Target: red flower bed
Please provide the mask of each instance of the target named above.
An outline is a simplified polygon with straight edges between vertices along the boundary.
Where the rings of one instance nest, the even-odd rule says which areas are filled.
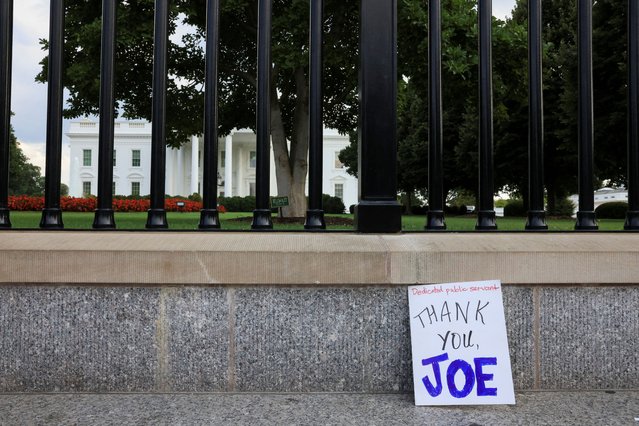
[[[147,211],[150,207],[150,200],[146,199],[119,199],[117,198],[113,200],[113,207],[114,211],[119,212],[143,212]]]
[[[34,197],[22,195],[18,196],[9,196],[8,201],[9,209],[15,211],[41,211],[44,207],[44,197]]]
[[[41,211],[44,207],[44,197],[21,196],[9,196],[9,209],[13,211]],[[62,211],[77,212],[91,212],[95,211],[97,204],[97,198],[84,198],[62,197],[60,201]],[[115,198],[113,201],[113,209],[117,212],[146,212],[150,207],[150,201],[147,199],[131,199]],[[172,212],[199,212],[202,208],[202,203],[200,202],[177,198],[167,198],[165,201],[165,210]],[[217,210],[221,213],[226,213],[225,207],[220,205]],[[178,203],[184,204],[178,207]]]

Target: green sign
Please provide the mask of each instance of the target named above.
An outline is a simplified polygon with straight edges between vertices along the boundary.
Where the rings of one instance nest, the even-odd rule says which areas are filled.
[[[272,197],[271,200],[271,206],[272,208],[276,208],[285,207],[289,205],[289,201],[288,197],[284,196],[286,197]]]

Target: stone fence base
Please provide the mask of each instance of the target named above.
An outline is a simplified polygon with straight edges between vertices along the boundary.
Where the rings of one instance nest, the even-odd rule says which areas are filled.
[[[27,238],[23,233],[6,233],[0,246],[0,392],[358,392],[400,393],[412,391],[409,319],[406,282],[369,283],[366,275],[362,283],[322,283],[317,277],[338,275],[345,262],[335,263],[332,271],[312,272],[330,267],[322,253],[295,244],[299,261],[310,262],[309,275],[299,285],[284,282],[148,284],[144,282],[114,283],[101,279],[109,274],[102,269],[104,259],[121,252],[114,248],[100,256],[73,247],[73,233],[37,233],[38,238],[49,238],[60,247],[10,247],[9,238]],[[468,271],[466,263],[460,262],[456,271],[440,271],[422,262],[424,269],[401,274],[447,274],[467,279],[504,279],[504,302],[515,387],[520,390],[639,389],[639,286],[630,280],[639,281],[639,235],[630,235],[629,250],[599,251],[599,268],[609,268],[617,283],[591,283],[587,270],[575,283],[538,283],[535,272],[528,272],[530,283],[508,282],[520,260],[508,265],[506,280],[501,269]],[[292,248],[279,263],[256,262],[239,265],[234,255],[271,259],[274,253],[249,249],[272,237],[287,240],[287,234],[242,234],[233,238],[245,238],[245,252],[228,247],[225,255],[231,265],[245,268],[236,273],[258,277],[303,270],[303,264],[296,264]],[[201,247],[179,248],[173,253],[165,246],[160,250],[141,250],[128,254],[139,261],[143,269],[153,262],[163,263],[168,278],[177,280],[171,271],[180,270],[181,260],[214,255]],[[361,238],[360,250],[351,252],[351,257],[386,259],[381,268],[367,272],[387,277],[397,276],[396,262],[412,267],[402,257],[417,259],[419,252],[366,252],[366,242],[385,238],[345,234],[343,238]],[[47,252],[75,263],[76,270],[63,272],[67,283],[35,261]],[[442,265],[449,265],[447,255],[464,257],[473,265],[473,251],[449,253],[434,250],[426,255],[442,258]],[[476,251],[490,262],[491,256],[501,263],[508,260],[508,252]],[[227,266],[203,262],[197,273],[206,270],[212,279],[216,270]],[[86,234],[79,235],[117,237],[129,245],[133,234]],[[524,240],[521,251],[511,250],[512,259],[525,259]],[[115,277],[125,276],[120,264],[110,264]],[[183,234],[162,234],[168,245]],[[572,263],[565,265],[575,279],[580,272]],[[407,243],[424,237],[420,235],[402,235]],[[325,234],[311,237],[339,239],[341,235]],[[563,244],[564,261],[573,253]],[[132,277],[146,277],[140,270],[130,272]],[[555,271],[558,277],[570,278],[565,271]],[[623,259],[634,263],[613,263],[610,259]],[[16,281],[17,275],[38,279]],[[487,236],[483,246],[490,247],[492,236]],[[82,258],[96,260],[80,265]],[[545,277],[554,271],[538,271]],[[149,270],[149,274],[156,277],[159,271]],[[217,234],[207,234],[211,242]],[[532,252],[537,262],[541,254]],[[20,259],[8,264],[7,258]],[[343,272],[351,278],[353,270]]]

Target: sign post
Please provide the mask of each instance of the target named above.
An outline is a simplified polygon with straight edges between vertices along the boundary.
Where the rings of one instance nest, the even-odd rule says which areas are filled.
[[[285,207],[289,205],[289,200],[287,196],[282,196],[284,197],[271,197],[271,208],[278,208],[279,216],[280,217],[282,217],[282,207]]]
[[[415,397],[415,405],[465,405],[514,404],[515,400],[500,281],[475,282],[412,286],[408,288]]]

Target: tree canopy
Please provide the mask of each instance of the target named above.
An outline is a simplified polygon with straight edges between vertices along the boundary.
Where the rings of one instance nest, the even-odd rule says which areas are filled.
[[[574,0],[548,0],[543,2],[545,183],[548,195],[548,210],[554,212],[556,201],[577,190],[577,83],[576,6]],[[477,192],[477,150],[478,128],[476,2],[469,0],[444,0],[442,14],[443,38],[443,85],[445,190]],[[493,19],[493,62],[495,190],[506,190],[516,195],[527,196],[528,114],[527,55],[527,0],[518,0],[511,19],[504,21]],[[595,134],[595,179],[599,182],[608,181],[621,186],[626,180],[626,48],[626,4],[615,0],[597,0],[593,7],[593,55]],[[425,191],[427,184],[428,113],[427,108],[427,22],[426,3],[402,2],[399,17],[399,42],[400,72],[407,82],[400,90],[398,103],[399,175],[400,188],[405,191]],[[341,157],[351,172],[356,173],[356,146],[352,145]]]
[[[308,135],[308,0],[275,0],[273,17],[272,138],[279,195],[288,195],[291,202],[290,215],[303,216],[306,206],[304,187],[307,171]],[[443,38],[444,167],[446,191],[477,191],[477,23],[476,0],[443,0]],[[550,211],[556,200],[576,190],[577,148],[576,8],[574,0],[546,0],[543,4],[545,135],[545,180]],[[493,21],[495,188],[527,196],[527,0],[518,0],[511,19]],[[597,0],[593,10],[594,33],[593,37],[595,110],[595,156],[596,178],[619,184],[625,181],[626,59],[626,4],[617,0]],[[421,0],[398,1],[399,76],[398,120],[400,187],[405,192],[425,192],[427,184],[427,145],[428,47],[427,4]],[[227,0],[221,3],[220,34],[219,117],[220,135],[237,128],[255,128],[256,48],[257,1],[251,0]],[[176,0],[171,2],[172,31],[179,19],[196,29],[179,43],[170,43],[168,109],[169,145],[177,146],[193,134],[202,134],[205,18],[205,0]],[[327,127],[354,134],[357,121],[357,97],[359,0],[327,0],[325,7],[325,33],[324,118]],[[117,71],[116,86],[117,110],[127,117],[151,118],[153,0],[130,0],[118,3]],[[65,85],[71,96],[65,112],[67,118],[97,113],[99,86],[100,10],[84,0],[67,0],[66,57]],[[356,143],[339,156],[351,172],[357,173]],[[46,57],[39,80],[46,79]]]
[[[31,164],[23,152],[14,134],[12,128],[10,133],[9,178],[9,189],[8,193],[11,195],[42,195],[44,190],[44,180],[41,174],[40,167]]]
[[[476,191],[478,162],[477,148],[478,54],[476,0],[445,0],[442,4],[442,47],[444,179],[445,193],[454,189]],[[428,166],[428,103],[428,20],[426,3],[418,1],[406,1],[399,5],[399,68],[401,81],[398,99],[399,185],[402,191],[426,193]],[[523,184],[521,170],[526,154],[526,118],[520,114],[522,106],[526,101],[526,28],[520,23],[493,19],[493,62],[496,187],[506,186],[518,191]],[[352,173],[356,173],[356,146],[354,142],[340,157]]]
[[[306,208],[304,190],[307,172],[308,134],[308,0],[275,0],[273,4],[272,39],[272,139],[279,195],[288,195],[291,203],[289,215],[304,216]],[[255,128],[257,2],[250,0],[228,0],[221,2],[219,68],[219,128],[221,136],[235,128]],[[203,86],[204,74],[205,0],[176,0],[171,3],[171,32],[179,19],[195,28],[195,33],[184,36],[181,43],[170,43],[167,124],[170,130],[167,144],[177,147],[191,135],[203,133]],[[327,0],[325,6],[324,92],[324,117],[326,126],[346,132],[356,127],[357,83],[357,52],[359,17],[359,1]],[[151,118],[151,93],[153,26],[153,0],[130,0],[118,3],[118,19],[116,86],[117,109],[126,117]],[[98,113],[99,84],[100,11],[94,4],[81,0],[70,0],[66,2],[65,85],[71,96],[65,112],[66,118]],[[39,80],[46,80],[46,59]]]

